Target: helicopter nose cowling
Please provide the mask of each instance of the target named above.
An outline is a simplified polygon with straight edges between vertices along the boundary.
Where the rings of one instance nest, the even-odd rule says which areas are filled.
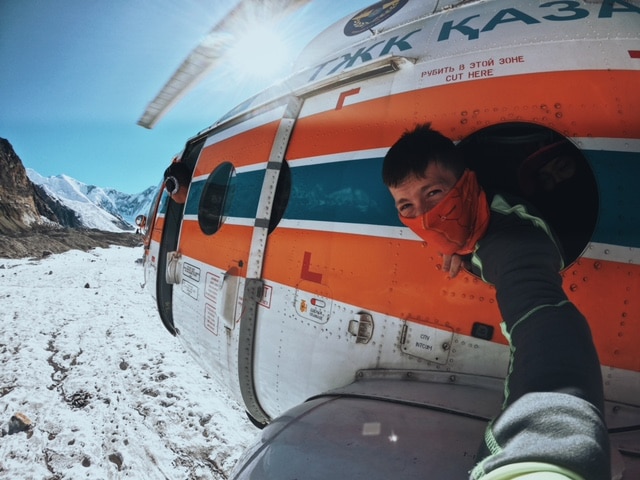
[[[471,393],[466,387],[459,388],[460,404],[454,409],[442,408],[439,403],[452,393],[454,389],[443,390],[440,385],[421,384],[411,394],[382,397],[369,395],[366,388],[357,393],[353,390],[319,396],[291,409],[264,428],[258,440],[240,459],[232,476],[235,480],[260,479],[292,479],[297,478],[309,480],[335,478],[364,479],[370,480],[396,478],[466,478],[477,461],[477,455],[487,422],[483,412],[461,411],[464,403],[483,398],[483,394],[467,396]],[[431,386],[435,387],[428,394],[424,394]],[[486,407],[494,402],[486,401]]]

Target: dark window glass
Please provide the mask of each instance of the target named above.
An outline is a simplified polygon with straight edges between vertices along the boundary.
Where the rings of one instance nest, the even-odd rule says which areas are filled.
[[[587,158],[571,141],[553,130],[537,125],[525,123],[510,123],[484,128],[459,143],[471,168],[477,172],[480,183],[489,191],[504,192],[521,197],[536,207],[558,236],[564,250],[565,264],[569,264],[581,254],[592,237],[598,216],[599,196],[595,177]]]
[[[231,181],[235,171],[233,165],[229,162],[224,162],[214,169],[207,180],[201,196],[198,211],[198,221],[202,232],[208,235],[212,235],[218,231],[224,222],[225,208],[232,195],[232,190]]]

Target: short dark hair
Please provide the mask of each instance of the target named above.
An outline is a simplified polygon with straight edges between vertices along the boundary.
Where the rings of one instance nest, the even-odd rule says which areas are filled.
[[[170,177],[175,177],[178,181],[180,185],[184,186],[188,186],[191,180],[191,172],[189,168],[182,162],[174,162],[165,170],[164,175],[165,180]]]
[[[394,187],[399,185],[408,177],[412,175],[422,177],[428,165],[432,162],[437,162],[443,167],[451,170],[459,179],[466,167],[464,159],[452,140],[432,129],[430,123],[419,124],[412,130],[405,131],[402,135],[390,149],[385,156],[382,169],[382,179],[387,187]]]

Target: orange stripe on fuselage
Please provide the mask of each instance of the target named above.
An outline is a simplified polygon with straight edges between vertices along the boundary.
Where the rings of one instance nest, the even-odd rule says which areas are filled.
[[[192,258],[224,270],[234,267],[239,269],[238,275],[244,276],[248,259],[253,228],[249,227],[227,224],[223,225],[218,232],[211,236],[203,234],[197,221],[184,220],[182,226],[179,249],[180,253],[184,256]]]
[[[273,121],[246,131],[208,146],[201,153],[195,171],[195,176],[207,174],[222,162],[231,162],[235,168],[268,161],[280,121]]]
[[[313,272],[334,300],[424,324],[449,326],[457,333],[469,335],[475,322],[491,325],[495,328],[494,340],[507,344],[499,329],[501,318],[495,298],[495,289],[478,278],[465,272],[452,280],[441,271],[441,258],[421,242],[326,232],[288,229],[281,228],[274,231],[270,236],[264,266],[264,278],[294,288],[304,280],[306,271]],[[640,300],[631,297],[631,292],[640,291],[640,266],[582,259],[563,272],[565,290],[570,298],[585,315],[590,323],[603,364],[640,372],[640,359],[637,355],[637,342],[640,337],[640,323],[631,319],[640,318]],[[613,288],[617,285],[631,285],[630,290],[624,287]],[[606,301],[602,301],[602,292],[606,292]],[[302,285],[309,289],[309,280]]]
[[[613,262],[594,259],[580,258],[563,272],[563,285],[570,299],[586,317],[590,324],[602,364],[640,372],[640,356],[637,352],[640,339],[640,299],[637,294],[640,290],[640,265]]]
[[[637,118],[640,107],[640,71],[566,71],[501,77],[437,86],[384,97],[301,118],[297,122],[287,154],[289,160],[345,152],[388,147],[394,143],[404,131],[417,123],[432,122],[435,129],[455,140],[460,140],[483,127],[506,122],[529,122],[546,126],[567,136],[580,137],[640,138],[640,123]]]
[[[404,130],[416,123],[430,121],[445,134],[458,141],[481,128],[498,123],[517,121],[539,123],[571,137],[640,138],[640,123],[636,120],[640,105],[640,72],[616,71],[582,71],[532,74],[445,85],[385,97],[301,118],[297,121],[287,153],[287,159],[294,159],[387,147],[394,143]],[[493,287],[466,273],[450,280],[440,269],[441,258],[419,242],[336,233],[278,228],[269,237],[264,267],[264,279],[294,288],[320,278],[334,300],[370,310],[431,325],[446,325],[468,336],[475,321],[496,327],[495,341],[506,342],[499,332],[500,316]],[[640,372],[640,358],[635,354],[640,333],[640,324],[629,319],[640,318],[640,303],[627,292],[640,292],[640,267],[600,261],[582,259],[564,273],[566,291],[590,322],[603,364]],[[213,236],[203,235],[196,221],[184,221],[179,251],[184,255],[225,270],[247,264],[253,228],[226,224]],[[204,148],[195,175],[206,174],[223,161],[232,161],[236,167],[268,161],[279,122],[274,121]]]
[[[330,290],[334,299],[343,302],[402,318],[410,317],[421,323],[449,325],[455,327],[456,331],[467,334],[471,331],[471,324],[475,321],[498,325],[499,316],[492,287],[473,276],[467,275],[463,278],[449,279],[441,270],[441,258],[420,242],[319,231],[283,229],[277,229],[270,235],[264,266],[264,278],[295,288],[302,280],[306,280],[305,272],[310,271]]]

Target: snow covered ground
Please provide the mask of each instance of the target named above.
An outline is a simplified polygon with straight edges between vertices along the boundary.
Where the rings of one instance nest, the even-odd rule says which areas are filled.
[[[136,261],[142,254],[141,248],[112,247],[84,253],[76,250],[38,260],[0,260],[0,424],[4,434],[0,438],[0,478],[33,479],[226,479],[238,458],[258,434],[241,409],[182,349],[179,342],[163,328],[149,293],[142,289],[143,269]],[[10,420],[16,414],[23,414],[33,423],[30,430],[9,434]]]

